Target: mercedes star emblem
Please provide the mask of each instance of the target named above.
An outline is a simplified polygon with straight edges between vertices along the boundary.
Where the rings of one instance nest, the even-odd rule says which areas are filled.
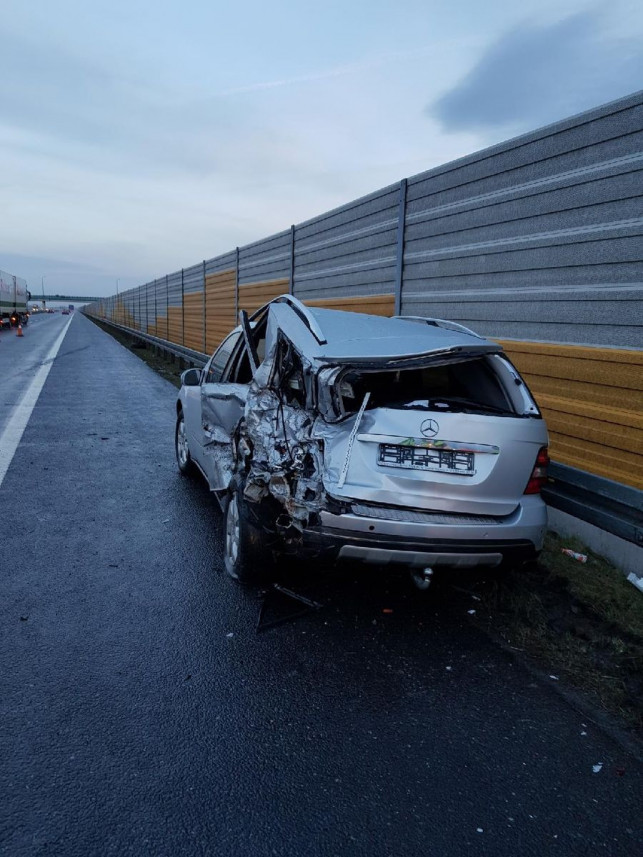
[[[439,424],[435,420],[431,419],[426,419],[421,425],[420,430],[423,436],[428,437],[435,437],[439,430]]]

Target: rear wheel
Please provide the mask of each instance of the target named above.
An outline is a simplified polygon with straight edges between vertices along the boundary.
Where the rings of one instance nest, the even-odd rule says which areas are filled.
[[[251,521],[246,502],[243,496],[243,487],[237,484],[232,486],[224,518],[224,563],[227,574],[239,583],[248,584],[259,582],[266,577],[272,565],[272,556],[266,542],[262,531]]]
[[[181,410],[178,415],[175,430],[175,450],[177,463],[179,471],[182,475],[193,475],[195,468],[189,450],[183,412]]]

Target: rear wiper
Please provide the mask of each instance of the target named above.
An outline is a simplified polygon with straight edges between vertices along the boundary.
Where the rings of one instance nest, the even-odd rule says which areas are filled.
[[[484,412],[511,415],[512,411],[473,401],[457,397],[443,397],[425,400],[419,400],[401,405],[401,409],[410,410],[439,411],[447,412],[447,408],[440,407],[440,405],[446,405],[451,409],[451,405],[459,406],[457,410],[474,410],[477,412]]]

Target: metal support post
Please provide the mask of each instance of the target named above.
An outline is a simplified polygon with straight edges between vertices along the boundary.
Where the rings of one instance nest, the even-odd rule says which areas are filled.
[[[402,299],[403,269],[404,247],[407,189],[407,179],[402,179],[400,185],[398,220],[397,247],[395,278],[395,315],[401,315]]]
[[[202,267],[203,289],[203,352],[207,354],[207,323],[206,300],[206,261],[203,259]]]
[[[239,310],[239,259],[240,255],[239,248],[237,245],[235,252],[235,322],[234,320],[235,327],[238,322]]]
[[[290,240],[290,259],[289,282],[289,293],[294,296],[295,258],[295,225],[291,225],[290,230],[291,235]]]
[[[181,299],[182,321],[182,325],[181,344],[185,347],[185,316],[184,295],[184,268],[181,271]]]

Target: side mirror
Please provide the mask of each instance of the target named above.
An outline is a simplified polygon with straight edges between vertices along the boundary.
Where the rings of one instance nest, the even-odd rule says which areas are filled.
[[[182,386],[199,386],[201,379],[201,370],[196,368],[191,368],[184,371],[181,375],[181,382]]]

